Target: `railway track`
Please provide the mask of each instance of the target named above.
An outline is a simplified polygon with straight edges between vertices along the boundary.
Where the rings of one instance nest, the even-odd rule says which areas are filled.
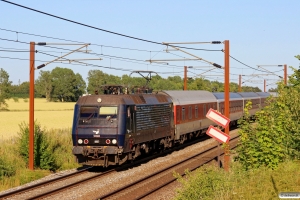
[[[13,191],[0,195],[0,199],[40,199],[49,197],[59,193],[63,193],[63,191],[67,190],[73,187],[76,187],[82,184],[96,180],[113,173],[113,172],[127,169],[138,165],[160,156],[166,155],[172,151],[181,149],[191,144],[190,143],[179,147],[165,151],[162,153],[158,154],[135,161],[137,162],[127,164],[104,172],[95,174],[89,171],[93,167],[88,167],[70,174],[53,179],[29,186]],[[201,139],[193,142],[192,144],[201,141],[206,138],[201,138]]]
[[[149,195],[171,183],[177,180],[173,175],[174,171],[180,174],[181,176],[184,175],[186,169],[192,171],[196,169],[204,164],[209,162],[215,159],[219,154],[219,147],[216,146],[211,148],[190,157],[184,160],[179,163],[169,166],[157,172],[151,174],[138,180],[133,182],[118,189],[101,196],[93,197],[95,199],[141,199]],[[238,136],[235,137],[230,140],[231,148],[232,149],[236,147],[238,142]]]
[[[95,173],[90,172],[90,168],[84,169],[74,173],[34,185],[30,186],[14,191],[0,195],[0,199],[51,199],[55,196],[56,199],[63,199],[63,194],[78,190],[80,188],[90,183],[93,184],[98,183],[102,179],[120,171],[125,171],[135,166],[143,164],[150,160],[166,155],[174,151],[182,149],[187,146],[192,145],[189,142],[188,144],[166,151],[162,153],[141,159],[133,163],[127,164],[107,171]],[[184,175],[184,170],[188,168],[192,170],[214,159],[219,153],[219,151],[216,145],[211,145],[199,154],[191,157],[157,172],[149,175],[139,180],[133,182],[116,190],[109,189],[105,189],[106,194],[98,197],[99,193],[86,194],[84,198],[87,199],[136,199],[141,198],[150,194],[170,183],[176,180],[171,173],[174,171]],[[195,141],[193,143],[199,142],[206,139],[202,138],[201,140]],[[232,137],[231,146],[234,147]],[[193,164],[186,164],[188,163],[195,163]]]
[[[111,170],[101,173],[97,173],[91,172],[89,171],[93,168],[92,167],[88,167],[83,169],[70,174],[69,174],[53,179],[42,182],[13,191],[0,195],[0,199],[38,199],[51,194],[54,194],[66,188],[69,188],[76,184],[76,183],[92,179],[93,178],[101,176],[106,175],[113,172],[115,170]]]

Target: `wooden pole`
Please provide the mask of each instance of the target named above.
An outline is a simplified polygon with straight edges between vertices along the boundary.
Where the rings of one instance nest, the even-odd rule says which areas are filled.
[[[241,75],[239,75],[239,84],[238,91],[241,92]]]
[[[187,66],[184,66],[184,90],[187,90]]]
[[[225,40],[224,42],[225,56],[225,63],[224,68],[225,66],[224,90],[225,94],[224,95],[224,111],[226,117],[230,118],[229,111],[229,99],[230,85],[229,80],[230,82],[229,75],[229,53],[229,40]],[[225,171],[229,171],[230,154],[230,150],[229,141],[225,147],[225,149],[224,154],[225,152],[224,159],[224,167]],[[225,129],[225,133],[229,135],[229,127],[228,125]]]
[[[287,85],[287,66],[285,63],[284,68],[284,84]]]
[[[29,104],[29,168],[30,170],[34,170],[34,75],[35,67],[34,69],[35,63],[35,44],[34,42],[30,42],[30,70],[30,85]]]
[[[264,80],[264,92],[266,92],[266,80]]]

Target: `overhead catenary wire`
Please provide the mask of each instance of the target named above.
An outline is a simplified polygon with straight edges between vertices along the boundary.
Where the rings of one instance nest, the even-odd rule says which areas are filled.
[[[66,64],[78,66],[87,66],[103,68],[111,69],[115,70],[131,72],[135,70],[131,70],[123,68],[119,68],[108,66],[97,65],[83,62],[79,61],[75,61],[78,63],[63,63],[61,64]],[[10,57],[0,56],[0,58],[16,60],[27,61],[29,61],[29,59],[22,58],[18,58]],[[182,74],[183,72],[184,71],[180,71],[176,72],[156,72],[159,74],[167,74],[178,73]],[[57,58],[57,56],[40,52],[38,51],[37,53],[45,54],[49,56],[51,56]],[[35,61],[42,62],[48,62],[50,61],[42,60],[37,60]],[[58,61],[57,61],[53,63],[62,63]],[[63,58],[61,59],[65,59],[67,61],[70,59]]]
[[[48,36],[40,35],[39,34],[27,33],[20,31],[11,30],[2,28],[0,28],[0,30],[11,32],[18,33],[22,34],[35,36],[38,37],[42,37],[46,38],[59,40],[63,41],[72,42],[81,43],[85,43],[79,41],[71,40],[60,38]],[[147,52],[162,52],[160,51],[149,50],[137,49],[127,48],[123,47],[109,46],[101,44],[97,44],[91,43],[91,45],[93,45],[103,47],[115,48],[119,49],[130,50],[140,51]],[[176,54],[169,51],[166,53],[176,56],[184,58],[184,56],[181,56]],[[205,63],[202,61],[198,61],[203,63]],[[154,57],[153,55],[152,59]],[[233,68],[235,67],[230,67]],[[102,53],[101,54],[102,56]]]
[[[231,58],[247,67],[251,68],[252,69],[258,71],[265,72],[267,71],[261,71],[263,70],[256,69],[242,62],[230,55]],[[17,42],[26,44],[30,44],[27,42],[22,42],[18,40],[17,41],[13,40],[0,38],[0,40],[4,40],[13,42]],[[57,47],[43,46],[45,47],[54,48],[58,49],[65,50],[69,51],[70,49],[59,48]],[[140,61],[143,62],[142,60],[133,59],[121,57],[118,58],[123,59],[124,59]],[[0,30],[4,30],[14,32],[21,33],[23,32],[18,31],[14,31],[0,28]],[[43,36],[39,35],[31,34],[32,35],[43,37],[53,38],[55,37]],[[75,41],[63,39],[61,39],[59,40],[70,41],[75,42]],[[172,65],[168,65],[171,66],[180,67],[182,66]],[[183,57],[178,55],[177,55],[173,53],[170,53],[176,56]],[[88,54],[93,54],[98,55],[100,54],[90,53]],[[147,50],[140,50],[143,51],[149,51]],[[104,56],[102,53],[101,56]],[[163,67],[166,67],[164,64]],[[98,46],[102,46],[104,45],[100,45]],[[161,51],[157,51],[155,52],[159,52]],[[113,57],[115,56],[111,56],[109,57]],[[275,72],[274,75],[276,75]],[[28,34],[30,33],[25,33]],[[108,56],[110,55],[105,55]],[[24,32],[23,34],[25,34]],[[59,39],[58,37],[57,39]],[[182,48],[181,46],[180,48]],[[81,53],[83,53],[82,51]]]
[[[48,13],[38,10],[28,7],[18,4],[5,0],[1,0],[1,1],[20,7],[36,12],[46,15],[62,20],[66,21],[79,25],[94,29],[112,34],[137,40],[154,44],[163,45],[165,45],[160,42],[157,42],[145,39],[140,38],[127,35],[111,31],[100,28],[93,26],[89,25],[79,22],[68,19],[58,16]],[[211,51],[223,51],[221,50],[217,50],[201,49],[178,46],[175,46],[181,48],[194,50]]]
[[[71,40],[60,38],[48,36],[45,36],[31,33],[27,33],[19,31],[10,30],[8,29],[0,28],[0,30],[11,32],[17,33],[20,34],[30,35],[33,36],[46,38],[50,39],[54,39],[62,41],[78,43],[84,43],[86,42],[74,41],[76,40]],[[111,46],[100,44],[91,43],[91,45],[102,47],[112,48],[128,50],[135,51],[149,52],[149,50],[139,49],[137,49],[122,47]],[[150,50],[153,52],[159,52],[161,51]]]
[[[100,55],[104,57],[108,57],[112,58],[116,60],[128,62],[137,64],[148,65],[144,63],[143,62],[145,61],[141,60],[133,59],[121,57],[108,55],[103,54],[91,53],[87,53],[89,54],[98,55],[98,56]],[[171,67],[169,68],[175,67],[182,68],[182,66],[174,65],[164,66],[152,64],[153,66],[166,67]],[[59,49],[61,50],[70,51],[70,49],[61,48],[55,47],[46,46],[42,46],[42,47],[46,47]],[[0,38],[1,39],[14,42],[24,43],[25,42],[11,40]],[[19,51],[7,51],[10,52],[31,52],[27,50],[21,50]],[[132,62],[133,60],[142,62],[142,63]],[[196,69],[194,70],[206,71],[208,70]],[[222,74],[224,72],[216,72],[214,73],[218,73]],[[237,75],[239,74],[234,74],[230,73],[230,75]],[[44,51],[39,51],[39,53],[46,52]],[[122,59],[127,59],[131,61],[124,60],[120,60]],[[164,74],[169,74],[165,72]],[[172,72],[168,73],[171,74],[172,74]],[[56,53],[60,53],[62,52],[58,52]],[[83,53],[82,51],[81,53]],[[37,53],[37,50],[36,51]]]

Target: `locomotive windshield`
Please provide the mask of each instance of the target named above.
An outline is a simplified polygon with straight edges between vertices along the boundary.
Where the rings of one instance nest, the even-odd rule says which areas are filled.
[[[83,124],[98,125],[102,124],[106,125],[110,124],[110,126],[113,126],[115,124],[117,124],[117,117],[118,107],[116,106],[99,106],[101,107],[95,106],[81,106],[80,110],[79,119],[79,124]]]
[[[99,110],[99,116],[100,118],[104,118],[108,117],[115,118],[117,117],[117,109],[116,105],[115,107],[109,107],[101,106]]]

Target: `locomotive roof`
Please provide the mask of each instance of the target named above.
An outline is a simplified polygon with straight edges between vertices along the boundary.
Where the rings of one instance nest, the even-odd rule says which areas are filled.
[[[107,104],[115,105],[118,104],[123,104],[125,103],[123,99],[122,95],[87,95],[85,96],[81,96],[78,100],[76,104],[83,105],[93,105],[98,104],[100,105],[104,103]]]
[[[161,91],[160,93],[164,94],[170,97],[173,101],[175,105],[195,104],[197,103],[216,102],[217,102],[217,100],[215,96],[210,92],[206,91],[195,91],[197,90],[191,91],[187,90],[183,91],[184,90],[180,90],[178,91]]]
[[[155,94],[132,94],[130,95],[89,95],[80,97],[77,102],[78,105],[99,105],[103,104],[108,105],[112,105],[125,104],[129,105],[148,104],[154,104],[171,103],[171,99],[165,95],[159,94],[153,95]]]
[[[241,95],[237,93],[234,93],[230,92],[229,95],[229,99],[232,100],[241,100],[243,99]],[[224,92],[215,92],[213,93],[215,97],[219,100],[224,100],[225,96],[224,98],[225,95]]]

